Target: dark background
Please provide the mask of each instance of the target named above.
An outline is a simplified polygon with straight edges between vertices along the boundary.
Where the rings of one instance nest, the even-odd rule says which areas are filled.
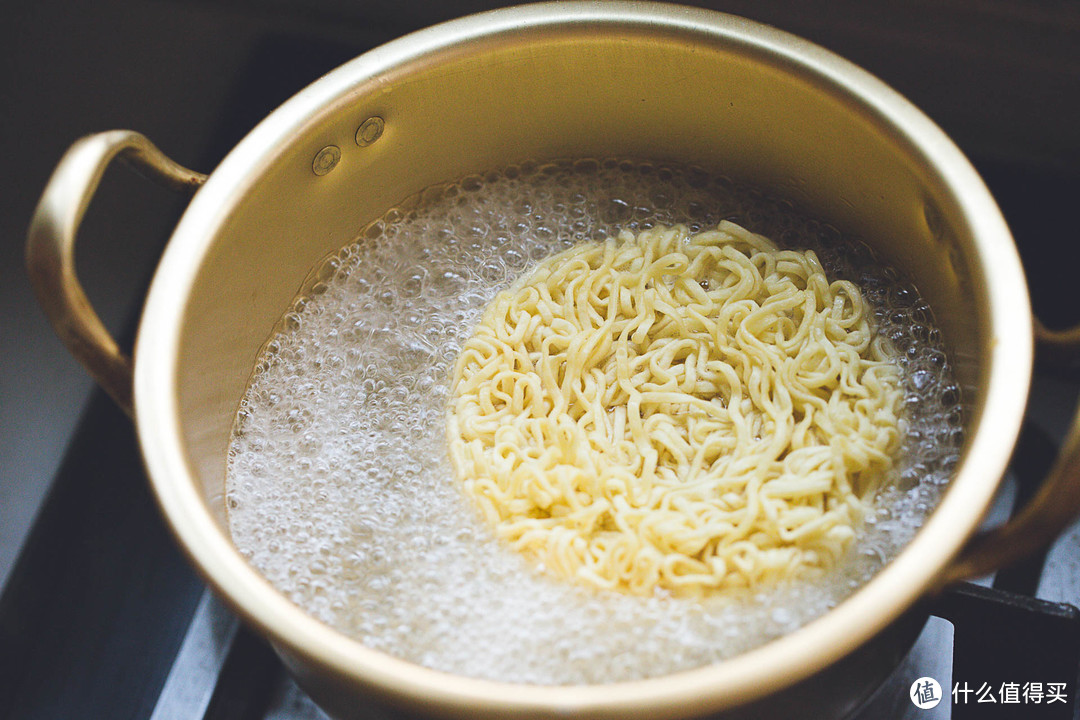
[[[87,4],[43,0],[0,9],[0,308],[0,591],[49,490],[91,393],[91,382],[56,340],[32,298],[22,260],[24,236],[37,198],[65,148],[83,134],[122,127],[142,132],[178,163],[208,173],[240,137],[281,101],[325,71],[369,48],[432,23],[507,3],[461,0],[428,3],[417,0],[103,0]],[[779,0],[764,2],[714,0],[698,4],[750,17],[816,41],[870,70],[910,98],[953,137],[984,175],[1012,225],[1031,280],[1036,311],[1054,326],[1080,321],[1076,272],[1080,243],[1074,208],[1080,201],[1080,4],[1063,0],[933,0],[880,3],[857,0]],[[108,172],[80,233],[79,269],[94,305],[113,332],[129,337],[135,325],[144,289],[184,202],[119,167]],[[104,470],[87,491],[107,495],[116,490]],[[69,463],[93,456],[91,447],[71,454]]]

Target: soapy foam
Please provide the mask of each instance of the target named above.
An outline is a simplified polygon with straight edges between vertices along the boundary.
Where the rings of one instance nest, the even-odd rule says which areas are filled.
[[[321,264],[260,358],[239,411],[230,451],[226,493],[231,533],[242,553],[286,596],[317,618],[373,648],[437,669],[496,680],[545,684],[602,683],[661,675],[727,658],[791,631],[833,607],[898,553],[935,505],[960,455],[962,413],[959,394],[929,309],[914,289],[864,247],[769,195],[699,170],[643,162],[589,160],[541,164],[525,163],[427,190],[363,229],[358,240]],[[495,541],[461,491],[447,457],[445,427],[450,375],[457,355],[490,299],[539,260],[577,243],[662,224],[684,223],[694,232],[714,225],[727,218],[786,246],[816,250],[831,276],[856,281],[874,307],[875,322],[901,352],[908,430],[904,453],[887,488],[880,493],[848,560],[824,582],[781,587],[735,603],[720,597],[697,600],[604,593],[552,579]]]

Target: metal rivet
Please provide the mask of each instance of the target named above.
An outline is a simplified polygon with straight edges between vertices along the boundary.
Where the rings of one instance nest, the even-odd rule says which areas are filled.
[[[340,160],[341,156],[341,151],[336,145],[328,145],[319,151],[315,157],[312,164],[312,169],[315,174],[319,176],[324,176],[334,169]]]
[[[372,116],[363,122],[356,131],[355,138],[355,143],[363,148],[372,144],[381,137],[385,126],[384,120],[380,117],[376,116]]]

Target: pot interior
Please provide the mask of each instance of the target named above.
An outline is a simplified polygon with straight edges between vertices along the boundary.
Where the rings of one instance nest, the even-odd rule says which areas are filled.
[[[962,156],[919,112],[873,78],[806,42],[738,19],[670,10],[664,23],[632,13],[605,19],[580,8],[559,21],[527,22],[512,14],[485,16],[419,33],[364,55],[308,88],[260,125],[223,163],[200,192],[173,239],[189,246],[161,266],[185,277],[174,285],[181,308],[173,382],[183,458],[202,498],[227,537],[223,502],[226,450],[234,417],[260,349],[318,261],[354,239],[361,228],[396,203],[430,185],[528,159],[629,157],[692,165],[778,191],[810,213],[871,245],[884,260],[907,273],[933,308],[964,395],[967,444],[963,464],[982,423],[1001,327],[991,308],[1011,303],[1025,319],[1028,302],[1021,283],[992,289],[988,273],[996,252],[1015,265],[1011,242],[980,233],[978,212],[989,196]],[[372,116],[384,121],[381,137],[364,147],[356,142],[358,128]],[[341,158],[325,175],[312,171],[318,155],[328,146],[336,146]],[[991,201],[988,221],[1004,227]],[[971,531],[982,508],[975,508],[968,523]]]
[[[397,202],[433,184],[528,159],[629,157],[697,165],[736,179],[779,190],[809,212],[866,241],[890,263],[908,272],[935,312],[964,391],[969,435],[979,415],[981,376],[991,331],[977,248],[953,192],[885,116],[853,98],[850,87],[825,87],[822,79],[787,63],[779,53],[675,30],[625,24],[605,28],[568,26],[537,32],[511,32],[418,57],[375,78],[363,78],[364,62],[356,62],[356,88],[326,107],[317,109],[285,146],[272,148],[241,191],[229,198],[228,214],[208,248],[188,296],[178,385],[192,459],[196,461],[205,496],[220,508],[227,442],[235,414],[258,352],[317,262],[355,238],[361,228]],[[367,147],[356,145],[358,127],[373,115],[385,121],[383,135]],[[316,175],[311,166],[322,147],[339,147],[342,159],[327,175]]]

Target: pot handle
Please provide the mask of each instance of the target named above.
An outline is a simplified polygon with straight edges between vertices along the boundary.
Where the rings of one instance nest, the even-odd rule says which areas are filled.
[[[26,261],[32,287],[39,303],[66,347],[129,416],[133,415],[133,375],[131,358],[120,349],[89,302],[75,272],[74,246],[76,233],[107,166],[118,156],[127,162],[141,175],[175,190],[192,193],[206,180],[206,176],[187,169],[170,160],[144,136],[133,131],[115,130],[87,136],[75,142],[62,158],[47,184],[30,225],[26,249]]]
[[[1048,545],[1075,520],[1080,509],[1080,407],[1078,407],[1054,464],[1036,494],[1018,514],[1000,527],[979,533],[973,537],[943,573],[942,584],[976,578],[1014,563]],[[1064,330],[1048,330],[1036,317],[1034,324],[1036,340],[1050,358],[1074,357],[1080,345],[1080,326]]]

